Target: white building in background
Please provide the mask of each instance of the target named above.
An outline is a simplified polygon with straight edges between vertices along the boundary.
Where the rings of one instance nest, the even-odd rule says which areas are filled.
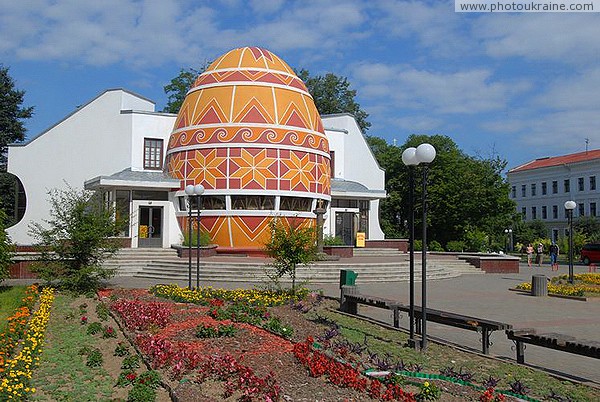
[[[575,201],[577,205],[573,213],[574,218],[585,216],[598,217],[600,202],[600,193],[597,181],[600,179],[600,149],[554,157],[540,158],[529,162],[509,170],[507,176],[511,189],[510,197],[517,203],[517,212],[521,213],[525,221],[540,220],[547,225],[549,238],[556,241],[560,237],[568,233],[567,214],[563,204],[569,200]]]
[[[176,217],[181,208],[174,193],[180,190],[180,182],[163,173],[164,157],[176,115],[167,113],[155,112],[155,102],[124,89],[108,89],[26,143],[9,145],[8,154],[8,171],[18,177],[21,185],[20,196],[26,199],[19,213],[19,222],[7,230],[13,242],[19,245],[30,245],[34,241],[29,235],[29,225],[49,218],[50,207],[48,193],[52,189],[63,189],[69,186],[75,189],[87,188],[104,191],[106,199],[115,203],[118,213],[129,214],[129,226],[122,234],[125,243],[133,247],[169,247],[173,244],[181,244],[182,236]],[[386,196],[384,185],[384,172],[378,165],[353,117],[348,114],[321,116],[332,154],[332,200],[325,215],[324,233],[333,236],[339,236],[348,244],[354,244],[356,232],[366,232],[366,239],[381,240],[384,236],[379,224],[379,201]]]

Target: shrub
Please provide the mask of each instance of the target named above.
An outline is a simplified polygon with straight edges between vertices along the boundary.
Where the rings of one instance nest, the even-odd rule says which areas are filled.
[[[338,236],[329,235],[325,235],[323,239],[323,244],[327,246],[345,245],[342,239]]]
[[[293,328],[286,326],[284,326],[278,318],[272,316],[267,322],[263,324],[263,328],[268,330],[285,338],[290,338],[293,334]]]
[[[123,342],[119,342],[115,349],[114,353],[113,354],[114,356],[123,357],[129,355],[130,353],[128,346],[124,343]]]
[[[11,263],[11,252],[13,251],[13,247],[7,234],[5,230],[5,224],[7,217],[3,210],[0,209],[0,283],[5,279],[9,278],[9,267]]]
[[[121,368],[125,370],[139,368],[140,366],[139,359],[138,355],[131,355],[124,358],[122,363]]]
[[[102,366],[103,362],[103,357],[101,352],[99,349],[95,348],[88,353],[86,365],[89,367],[98,367]]]
[[[140,383],[135,383],[133,387],[129,392],[127,402],[147,402],[156,400],[156,391],[148,385]]]
[[[438,241],[433,240],[429,243],[428,247],[428,250],[431,251],[441,252],[445,250],[444,249]]]
[[[105,303],[100,303],[98,304],[97,304],[95,309],[96,313],[101,321],[105,321],[108,319],[109,315],[109,310]]]
[[[210,245],[212,240],[209,233],[204,231],[200,231],[200,246],[203,247]],[[191,242],[192,247],[197,247],[197,231],[192,229],[192,235]],[[188,247],[190,246],[189,239],[189,233],[186,228],[184,235],[183,246]]]
[[[92,322],[94,323],[90,323],[86,331],[88,335],[94,335],[101,332],[103,329],[102,325],[98,322]]]
[[[446,250],[450,252],[463,252],[465,249],[465,243],[462,241],[452,240],[454,241],[449,241],[446,246]]]
[[[40,259],[31,266],[32,271],[38,274],[39,278],[63,289],[80,293],[92,292],[98,289],[104,280],[113,277],[116,270],[103,267],[103,261],[117,251],[120,245],[115,237],[123,226],[114,219],[114,210],[106,206],[98,194],[87,191],[78,192],[69,186],[66,190],[55,189],[49,192],[50,200],[50,219],[44,221],[48,228],[37,222],[30,226],[30,231],[41,251]]]

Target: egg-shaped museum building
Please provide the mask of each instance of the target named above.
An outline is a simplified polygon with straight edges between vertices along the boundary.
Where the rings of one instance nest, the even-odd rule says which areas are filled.
[[[202,185],[205,190],[200,199],[201,229],[209,233],[212,241],[222,249],[261,249],[270,236],[270,223],[275,219],[293,220],[295,225],[315,225],[314,211],[318,204],[325,205],[330,201],[331,175],[329,146],[319,114],[305,85],[285,62],[267,50],[255,47],[245,47],[232,50],[215,60],[197,79],[187,94],[176,119],[166,152],[166,172],[181,182],[180,190],[174,195],[178,201],[177,220],[184,233],[188,225],[188,210],[184,188],[188,185]],[[196,205],[192,202],[191,206],[195,216]]]

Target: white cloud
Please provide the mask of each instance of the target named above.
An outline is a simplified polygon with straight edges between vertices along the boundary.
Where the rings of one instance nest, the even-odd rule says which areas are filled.
[[[432,113],[453,114],[473,114],[504,109],[514,95],[521,93],[529,89],[530,85],[526,81],[516,80],[508,82],[495,80],[491,71],[486,69],[472,69],[448,73],[435,71],[419,70],[410,66],[388,66],[380,63],[372,65],[366,63],[356,66],[354,73],[362,96],[377,97],[383,102],[389,103],[390,107],[397,108],[422,109]]]
[[[597,61],[600,53],[600,15],[596,13],[524,13],[520,14],[496,14],[483,16],[473,25],[476,36],[483,39],[486,50],[489,55],[496,58],[519,57],[531,60],[548,60],[568,64],[580,64],[591,61]]]
[[[568,77],[560,77],[552,82],[545,91],[537,96],[534,102],[536,106],[558,110],[594,110],[600,114],[600,75],[600,67],[594,67]]]

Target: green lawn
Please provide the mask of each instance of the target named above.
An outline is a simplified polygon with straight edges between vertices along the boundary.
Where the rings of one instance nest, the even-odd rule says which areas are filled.
[[[24,305],[22,300],[25,296],[26,291],[26,287],[22,286],[14,286],[12,287],[0,286],[0,333],[3,333],[7,328],[7,321],[6,319],[12,315],[16,309]]]

